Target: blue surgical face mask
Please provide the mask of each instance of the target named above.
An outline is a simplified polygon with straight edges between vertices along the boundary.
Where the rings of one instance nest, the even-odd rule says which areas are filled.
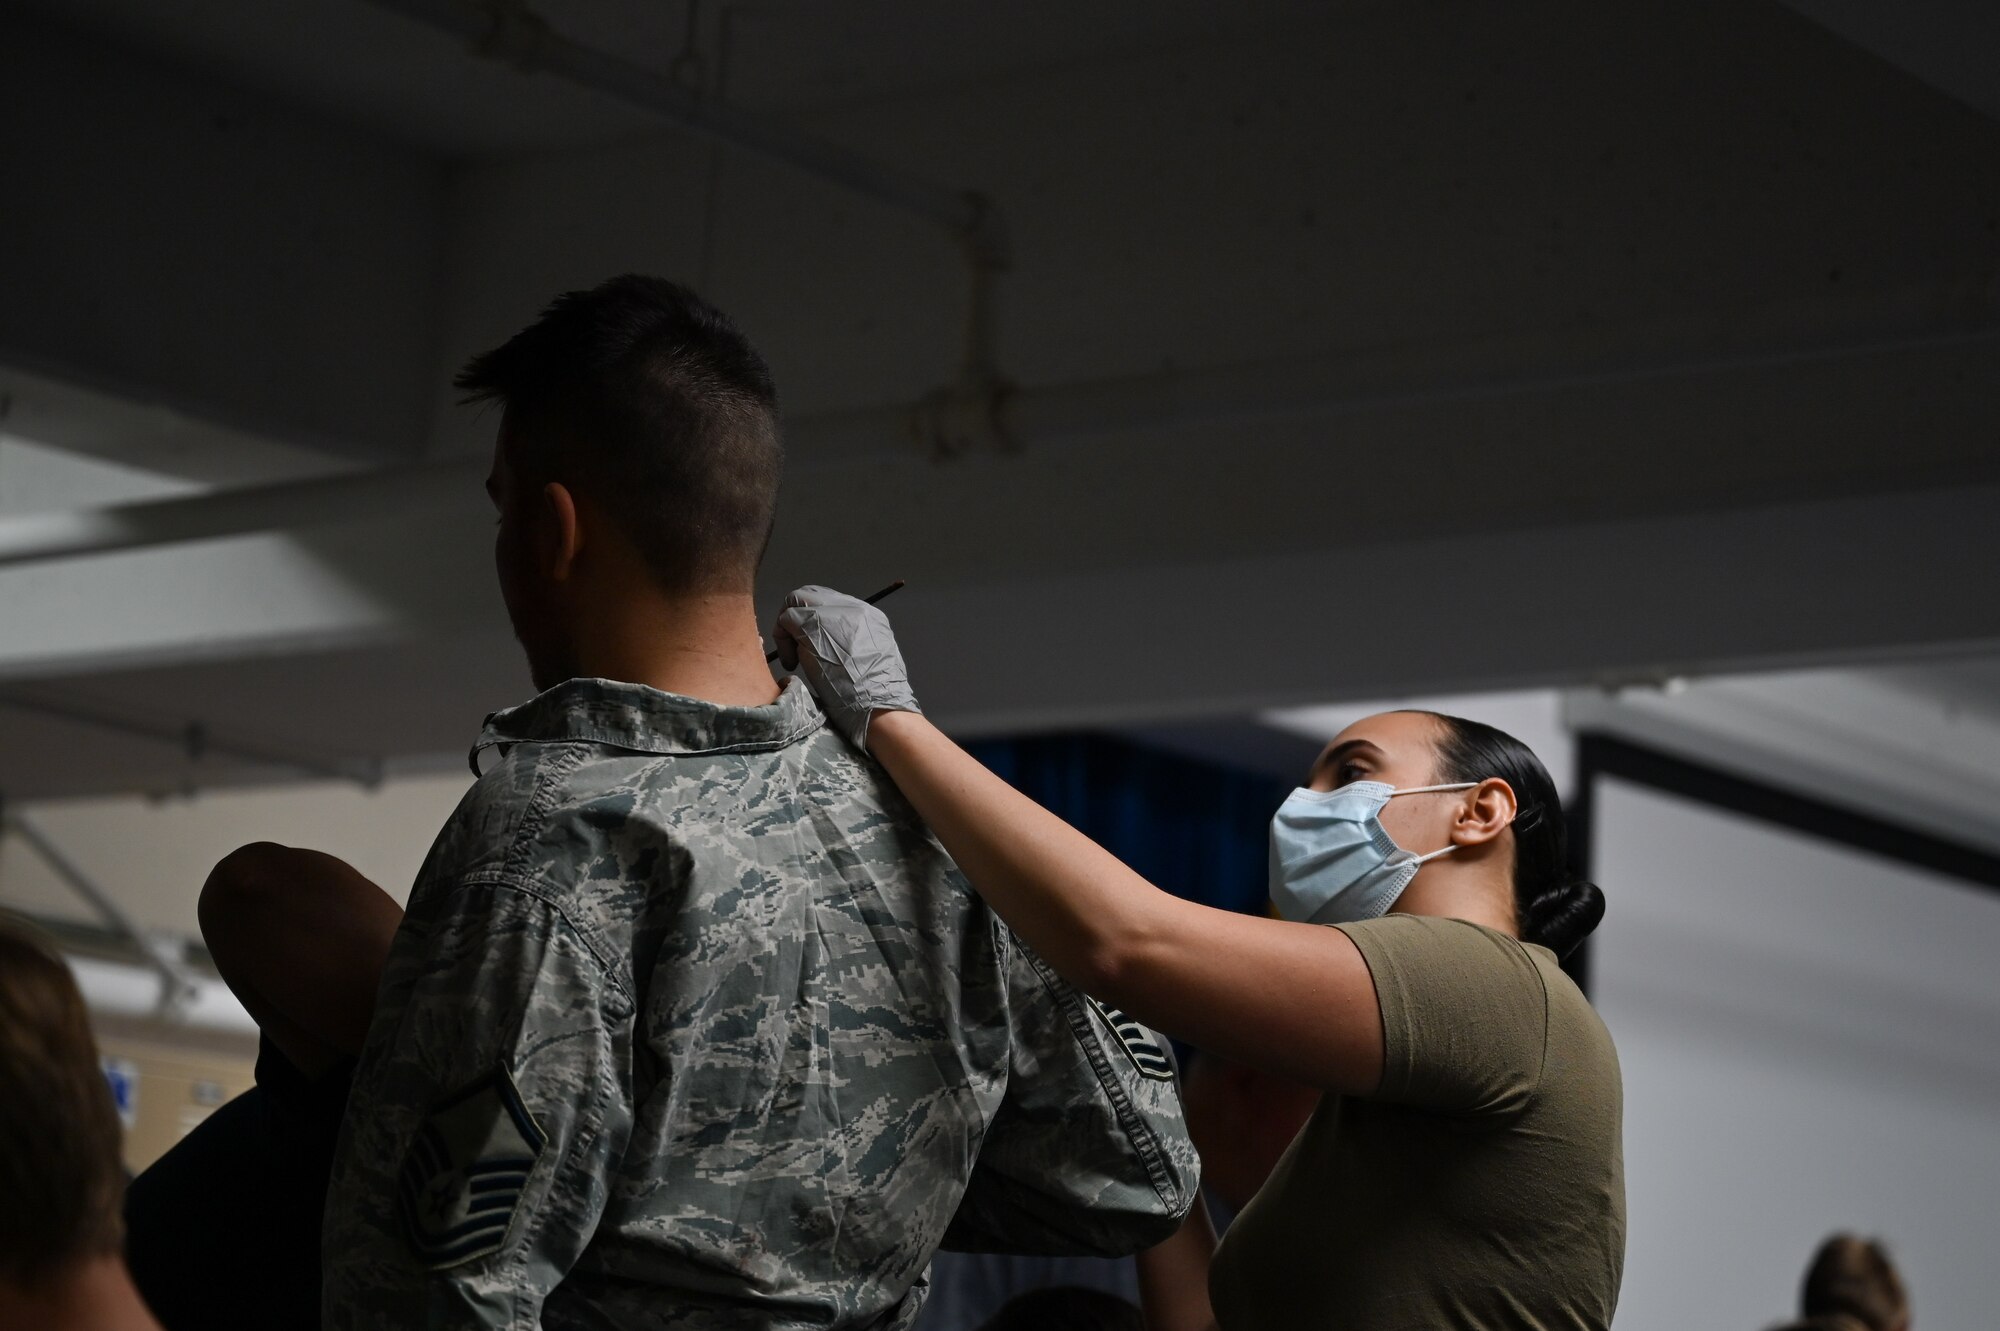
[[[1401,789],[1382,782],[1360,781],[1324,793],[1298,788],[1284,801],[1271,823],[1270,897],[1283,919],[1321,924],[1356,922],[1379,917],[1388,911],[1423,864],[1457,848],[1451,845],[1420,856],[1398,846],[1380,823],[1378,814],[1392,796],[1469,789],[1480,783],[1470,782]]]

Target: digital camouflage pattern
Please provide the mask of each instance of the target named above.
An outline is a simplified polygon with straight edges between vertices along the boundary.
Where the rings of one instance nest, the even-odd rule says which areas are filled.
[[[1148,1031],[1073,992],[992,916],[882,772],[833,733],[801,681],[766,708],[723,708],[629,684],[575,679],[489,720],[480,744],[501,754],[465,797],[424,863],[394,945],[348,1107],[324,1224],[324,1308],[327,1327],[903,1328],[915,1319],[936,1247],[1123,1255],[1167,1237],[1194,1199],[1198,1168],[1168,1064]]]

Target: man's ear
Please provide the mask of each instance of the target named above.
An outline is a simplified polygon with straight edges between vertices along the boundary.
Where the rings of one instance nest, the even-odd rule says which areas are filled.
[[[541,511],[539,552],[544,573],[553,581],[563,581],[568,578],[584,543],[577,505],[571,492],[559,482],[547,482],[541,489],[538,500]]]
[[[1466,793],[1455,818],[1451,838],[1455,845],[1479,845],[1491,842],[1510,826],[1518,811],[1517,799],[1510,785],[1500,778],[1488,778]]]

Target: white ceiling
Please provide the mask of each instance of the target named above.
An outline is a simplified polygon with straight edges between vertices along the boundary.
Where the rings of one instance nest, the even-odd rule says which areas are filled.
[[[1877,668],[1773,672],[1768,674],[1666,681],[1663,687],[1641,686],[1613,691],[1571,691],[1564,700],[1564,722],[1578,729],[1609,733],[1824,800],[1834,805],[2000,854],[2000,659],[1988,657]]]
[[[1992,118],[2000,119],[2000,6],[1989,0],[1783,0],[1785,4]]]
[[[230,757],[229,745],[295,755],[312,765],[360,764],[382,756],[420,764],[453,759],[485,710],[518,700],[526,681],[504,632],[489,614],[482,629],[387,643],[340,643],[332,649],[128,669],[109,659],[71,673],[22,678],[6,685],[20,697],[103,718],[102,725],[16,709],[1,714],[0,792],[50,796],[109,790],[157,790],[289,778],[284,765]],[[9,20],[51,23],[451,158],[523,157],[660,133],[653,118],[587,91],[469,58],[455,43],[364,0],[291,0],[277,5],[239,0],[16,0]],[[811,129],[819,111],[858,108],[969,84],[1015,84],[1083,66],[1107,71],[1145,51],[1207,52],[1281,28],[1295,46],[1311,44],[1316,24],[1338,7],[1269,3],[1225,7],[1185,0],[1142,7],[1073,7],[1046,1],[949,8],[895,0],[869,6],[704,3],[696,13],[697,46],[715,76],[725,74],[731,102],[775,110]],[[1806,467],[1789,450],[1758,454],[1733,437],[1698,440],[1713,453],[1721,482],[1681,494],[1674,488],[1699,468],[1687,461],[1670,473],[1633,459],[1651,458],[1647,441],[1606,450],[1589,468],[1575,468],[1557,450],[1537,454],[1549,434],[1545,421],[1524,410],[1509,426],[1509,466],[1474,452],[1432,451],[1421,437],[1340,465],[1353,478],[1406,498],[1344,517],[1349,539],[1397,537],[1418,517],[1445,525],[1438,471],[1479,474],[1481,498],[1502,493],[1519,512],[1566,484],[1567,514],[1615,517],[1592,486],[1613,470],[1635,474],[1645,501],[1713,507],[1762,496],[1776,474],[1833,489],[1865,490],[1876,475],[1853,464],[1842,474],[1824,440]],[[1801,0],[1793,7],[1965,102],[1994,115],[2000,55],[2000,6],[1940,0],[1877,3]],[[999,514],[1006,498],[1056,513],[1048,534],[1018,541],[1007,557],[1024,565],[1091,530],[1090,515],[1133,500],[1145,461],[1166,456],[1159,440],[1147,435],[1115,455],[1131,462],[1094,462],[1081,450],[1059,454],[1062,467],[1010,476],[988,471],[990,493],[979,492],[974,464],[907,484],[905,525],[959,523],[982,498]],[[124,463],[152,460],[160,471],[225,485],[273,478],[328,464],[299,450],[265,447],[246,435],[202,427],[160,408],[111,406],[75,414],[108,427],[69,434],[20,420],[22,433]],[[1076,323],[1117,300],[1057,302],[1057,283],[1080,287],[1112,263],[1176,244],[1139,203],[1123,214],[1111,206],[1144,195],[1144,183],[1109,175],[1118,164],[1085,161],[1075,175],[1102,171],[1119,184],[1067,215],[1033,216],[1034,190],[1016,186],[1020,216],[1037,225],[1046,251],[1072,233],[1108,231],[1128,238],[1081,261],[1097,273],[1018,278],[1007,299],[1023,290]],[[665,70],[682,47],[688,9],[636,0],[572,0],[541,5],[568,37]],[[1227,270],[1217,290],[1250,289],[1234,307],[1201,292],[1201,332],[1219,341],[1244,330],[1280,343],[1292,335],[1269,316],[1292,290],[1318,290],[1300,277],[1318,242],[1285,234],[1270,242],[1285,271]],[[1408,187],[1406,163],[1386,149],[1381,162],[1317,156],[1255,164],[1269,174],[1297,171],[1250,220],[1324,227],[1332,209],[1314,193],[1345,168],[1371,172],[1430,207],[1429,187],[1466,182],[1423,179]],[[1891,666],[1869,676],[1881,686],[1988,716],[2000,711],[2000,666],[1971,661]],[[1213,448],[1213,470],[1184,470],[1182,489],[1276,490],[1333,436],[1313,424],[1295,430],[1283,453],[1259,460],[1248,447],[1226,458]],[[919,297],[873,291],[871,276],[856,281],[882,307],[866,317],[893,325],[914,309],[948,327],[955,316],[958,276],[944,247],[925,234],[919,254],[899,257],[918,276]],[[59,481],[13,458],[0,470],[0,513],[132,497],[125,472],[94,470],[87,487],[59,497]],[[1258,548],[1203,543],[1212,533],[1199,523],[1182,521],[1170,542],[1187,561],[1215,563],[1276,548],[1273,523],[1209,524]],[[1524,208],[1493,253],[1528,252],[1555,264],[1583,244]],[[1348,257],[1332,260],[1337,276],[1319,284],[1337,292],[1385,290],[1384,307],[1397,309],[1412,274]],[[1628,268],[1671,285],[1669,265],[1643,270],[1631,254],[1606,251],[1593,257],[1603,274],[1600,290],[1614,297],[1631,293]],[[814,326],[812,340],[824,352],[801,359],[807,371],[842,380],[846,345]],[[1156,267],[1118,268],[1137,323],[1150,317],[1141,297],[1162,286]],[[1452,169],[1522,173],[1518,163],[1495,164],[1481,147],[1450,145]],[[1239,261],[1213,248],[1168,255],[1167,272]],[[1560,316],[1594,340],[1603,313],[1586,307]],[[1740,311],[1703,309],[1697,318],[1742,333]],[[835,276],[832,294],[811,289],[804,304],[834,305],[853,294]],[[1244,115],[1247,81],[1241,78],[1215,114]],[[210,742],[202,757],[188,758],[184,734],[198,723]],[[831,550],[842,532],[827,520],[806,537]],[[1140,369],[1152,348],[1121,330],[1104,340],[1132,344]],[[1465,269],[1468,284],[1483,281],[1503,265],[1473,261]],[[1351,230],[1340,234],[1389,251],[1394,237]],[[1169,95],[1192,102],[1210,93],[1196,78]],[[1261,449],[1288,437],[1267,422],[1253,432]],[[904,123],[894,145],[922,142],[924,126]],[[164,732],[164,739],[119,732],[121,720]],[[1745,279],[1774,266],[1744,250]],[[1226,167],[1240,165],[1244,155],[1206,143]],[[1784,232],[1756,236],[1780,260]],[[1673,403],[1653,404],[1671,440]],[[1024,361],[1040,347],[1022,337],[1012,353]],[[750,288],[760,263],[746,263],[738,284]],[[1878,456],[1872,436],[1854,450],[1864,460]],[[1014,147],[986,145],[1004,168]],[[1231,466],[1258,479],[1246,485],[1224,473]],[[961,502],[957,508],[938,500],[949,485]],[[1788,34],[1802,26],[1771,10]],[[1040,181],[1039,167],[1029,167],[1016,179]],[[1267,138],[1296,132],[1280,120]],[[783,288],[797,276],[783,271],[772,283]],[[1666,139],[1661,160],[1684,146]],[[1607,144],[1606,159],[1632,146]],[[1165,192],[1182,202],[1184,181]],[[55,391],[44,383],[30,403]],[[849,494],[828,483],[836,502]],[[1000,544],[979,541],[982,556]]]
[[[1941,721],[1956,722],[1962,719],[2000,726],[2000,659],[1977,658],[1883,667],[1857,673],[1872,684],[1905,693],[1933,705]]]
[[[1921,358],[1897,342],[1990,319],[1995,269],[1960,234],[1975,226],[2000,98],[2000,4],[1990,0],[1784,0],[1873,59],[1766,3],[1744,5],[1755,52],[1800,51],[1807,74],[1770,58],[1691,90],[1728,58],[1727,6],[1543,4],[1496,18],[1474,6],[1186,0],[1127,5],[538,0],[563,36],[668,72],[693,29],[704,85],[810,133],[1003,197],[1024,254],[1004,293],[1010,369],[1031,386],[1330,353],[1355,392],[1580,366],[1716,359],[1711,379],[1616,395],[1585,381],[1516,402],[1273,422],[1219,435],[1133,430],[1106,443],[814,477],[774,577],[916,577],[906,620],[921,670],[967,734],[1008,715],[1053,727],[1131,723],[1137,739],[1293,780],[1327,735],[1387,690],[1574,685],[1568,720],[1589,719],[1990,845],[2000,828],[2000,656],[1899,660],[1869,643],[1962,630],[1988,589],[1960,559],[1967,608],[1911,628],[1893,622],[1828,668],[1599,692],[1602,672],[1574,665],[1599,636],[1617,662],[1670,660],[1703,633],[1757,637],[1752,664],[1790,660],[1791,621],[1829,616],[1809,568],[1762,580],[1782,534],[1710,551],[1742,507],[1993,478],[1962,444],[1982,441],[1976,359],[1948,351],[1905,381],[1876,363]],[[325,840],[395,882],[455,795],[478,721],[530,687],[490,589],[481,513],[465,532],[303,534],[208,544],[188,557],[33,570],[64,623],[167,617],[209,634],[337,593],[395,631],[298,632],[11,674],[0,685],[0,794],[19,801],[238,789],[195,801],[79,800],[52,824],[151,926],[186,931],[202,865],[246,835]],[[14,0],[0,24],[40,25],[109,88],[137,67],[251,93],[214,114],[329,120],[397,159],[361,181],[404,182],[440,220],[435,242],[476,252],[387,282],[438,286],[382,322],[455,319],[426,333],[443,354],[517,324],[529,302],[629,262],[705,271],[718,170],[651,114],[552,78],[520,75],[368,0]],[[962,274],[940,237],[799,176],[766,185],[753,161],[722,191],[726,304],[770,319],[787,391],[827,409],[913,397],[955,360]],[[115,366],[13,359],[0,369],[0,430],[65,452],[0,439],[0,516],[286,479],[336,467],[341,432],[282,434],[186,389],[186,360],[150,384]],[[315,242],[253,253],[145,251],[128,234],[120,274],[185,263],[187,283],[133,292],[142,314],[120,323],[114,282],[95,350],[195,342],[171,314],[233,278],[280,287],[295,253],[338,273],[277,312],[306,324],[363,299]],[[283,149],[154,200],[194,227],[254,227]],[[1566,767],[1560,695],[1549,690],[1410,701],[1494,719]],[[1731,356],[1854,337],[1882,346],[1767,396],[1729,394],[1759,372]],[[96,199],[109,138],[73,158],[57,124],[30,187]],[[1909,531],[1833,521],[1829,563],[1893,560]],[[276,787],[331,770],[359,777],[387,767],[389,788]],[[1901,214],[1867,208],[1885,175],[1919,190]],[[1514,640],[1524,619],[1554,645],[1530,663]],[[444,357],[407,370],[443,402]],[[1844,564],[1870,611],[1896,599]],[[910,550],[977,561],[904,567]],[[1527,570],[1509,586],[1479,574],[1490,563]],[[1559,518],[1574,525],[1556,542],[1527,529]],[[266,380],[303,393],[279,356]],[[0,640],[43,632],[9,615]],[[1324,704],[1253,713],[1261,698]],[[90,253],[62,280],[89,289]],[[76,909],[50,881],[38,905]],[[306,339],[295,371],[330,349]]]
[[[1298,780],[1325,741],[1354,719],[1391,708],[1419,708],[1479,719],[1517,736],[1542,758],[1567,799],[1574,775],[1573,736],[1580,731],[1615,734],[1670,753],[2000,854],[2000,657],[1983,656],[1909,664],[1664,680],[1617,689],[1550,690],[1383,698],[1263,712],[1253,718],[1127,730],[1133,738],[1211,761],[1290,781]]]
[[[365,0],[288,0],[282,4],[245,4],[238,0],[16,0],[15,8],[161,56],[248,90],[261,91],[446,156],[477,158],[596,144],[650,131],[657,121],[611,98],[544,77],[523,77],[493,63],[466,61],[457,42]],[[1074,6],[1039,0],[972,6],[941,6],[910,0],[865,5],[693,2],[695,78],[722,85],[733,104],[798,112],[861,105],[965,84],[1020,79],[1060,66],[1242,39],[1281,21],[1295,28],[1312,7],[1269,0],[1225,6],[1182,0],[1136,6]],[[2000,8],[1986,0],[1784,0],[1790,7],[1990,116],[2000,117]],[[567,0],[532,7],[569,39],[666,72],[688,48],[690,4],[626,0]]]
[[[146,0],[20,0],[16,7],[151,52],[251,91],[263,92],[448,156],[477,158],[591,145],[656,130],[657,119],[610,98],[546,77],[525,77],[495,63],[466,60],[460,43],[365,0],[287,0],[282,4],[245,4],[240,0],[183,0],[169,7]],[[734,105],[798,110],[853,106],[976,82],[1024,78],[1039,70],[1137,52],[1205,45],[1251,32],[1282,14],[1297,22],[1300,8],[1270,1],[1224,6],[1180,0],[1137,6],[1081,7],[1036,0],[977,6],[939,6],[910,0],[862,5],[700,3],[696,0],[694,50],[709,86],[721,85]],[[685,0],[565,0],[531,7],[571,40],[665,72],[687,48],[689,7]]]

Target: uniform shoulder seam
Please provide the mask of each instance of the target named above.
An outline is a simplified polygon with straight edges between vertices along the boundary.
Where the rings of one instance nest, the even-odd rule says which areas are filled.
[[[610,949],[602,938],[567,910],[566,895],[552,892],[529,872],[528,859],[531,849],[541,838],[570,778],[592,753],[587,742],[565,741],[550,746],[557,751],[537,770],[536,783],[498,873],[488,881],[533,896],[557,914],[596,961],[608,981],[628,1005],[635,1002],[633,994],[609,958]]]
[[[559,791],[584,760],[589,750],[581,745],[562,745],[554,757],[538,767],[535,784],[502,863],[502,875],[524,876],[528,853],[545,828]]]

